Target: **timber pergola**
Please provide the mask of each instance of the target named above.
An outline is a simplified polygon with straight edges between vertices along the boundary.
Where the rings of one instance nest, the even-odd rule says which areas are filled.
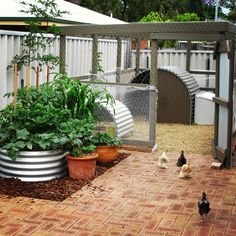
[[[157,57],[158,49],[158,40],[188,40],[186,66],[186,70],[191,73],[206,74],[216,74],[216,78],[215,89],[216,93],[215,104],[215,130],[213,144],[213,155],[221,161],[228,167],[232,166],[232,146],[233,124],[233,87],[235,72],[235,55],[234,57],[235,46],[236,26],[228,22],[188,22],[154,23],[139,23],[111,25],[85,25],[61,27],[62,31],[60,50],[61,58],[65,60],[65,36],[91,37],[93,39],[92,68],[92,73],[96,74],[98,39],[101,38],[117,39],[117,83],[119,80],[121,65],[121,40],[134,39],[137,41],[136,52],[136,71],[139,72],[139,53],[140,49],[139,42],[144,39],[151,41],[151,63],[150,84],[158,87],[157,67],[158,67]],[[216,62],[216,71],[201,71],[191,70],[190,65],[191,45],[191,41],[214,41],[216,44],[214,55]],[[154,111],[157,108],[153,107]]]

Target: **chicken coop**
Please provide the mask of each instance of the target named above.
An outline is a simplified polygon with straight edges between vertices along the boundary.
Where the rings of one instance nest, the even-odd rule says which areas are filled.
[[[113,82],[117,84],[121,84],[123,74],[128,68],[124,68],[124,57],[122,53],[122,42],[125,40],[136,40],[136,58],[134,72],[137,76],[140,72],[140,41],[149,39],[151,47],[150,80],[150,87],[154,88],[152,91],[153,95],[147,99],[148,105],[148,117],[146,130],[148,130],[147,136],[148,136],[147,144],[151,146],[156,144],[156,123],[158,114],[164,113],[161,109],[161,95],[155,96],[155,88],[160,94],[161,79],[157,69],[158,67],[158,40],[183,40],[187,41],[186,56],[186,66],[185,71],[191,74],[198,74],[215,75],[216,79],[215,86],[215,98],[213,99],[215,108],[214,127],[215,127],[214,138],[212,144],[213,155],[228,167],[232,166],[234,155],[232,155],[232,138],[235,131],[235,126],[233,118],[233,108],[236,104],[233,100],[235,93],[233,89],[233,84],[235,76],[235,44],[236,26],[228,22],[220,21],[222,22],[175,22],[153,23],[142,24],[138,23],[124,24],[98,25],[93,24],[89,25],[85,24],[69,26],[62,26],[60,39],[58,53],[62,61],[66,64],[67,53],[66,49],[67,47],[66,42],[68,37],[74,37],[89,38],[92,42],[91,48],[84,53],[86,54],[91,53],[91,59],[87,63],[91,63],[91,69],[88,76],[91,80],[97,79],[99,64],[99,51],[98,42],[102,39],[116,40],[115,54],[111,55],[108,52],[105,60],[109,61],[112,56],[116,58],[114,78]],[[216,64],[216,71],[204,70],[197,70],[191,67],[191,41],[201,41],[210,42],[215,44],[214,57]],[[13,30],[13,28],[5,24],[1,29],[8,30]],[[136,144],[142,144],[144,140],[134,140]],[[119,98],[124,99],[123,94],[117,92]],[[179,79],[179,83],[186,86],[183,80]],[[64,67],[60,67],[60,72],[64,72]],[[22,30],[24,29],[15,27],[14,30]],[[79,63],[75,55],[73,60]],[[131,84],[130,87],[135,88],[135,84]],[[129,58],[128,53],[126,58],[127,62]],[[79,76],[74,79],[82,79]],[[145,89],[150,89],[147,85]],[[175,117],[176,113],[171,115]],[[139,97],[135,98],[140,101]]]
[[[191,125],[194,121],[195,101],[195,95],[200,89],[198,84],[193,75],[186,71],[177,67],[169,66],[163,66],[158,68],[158,97],[157,118],[157,122],[162,123],[179,123]],[[130,82],[140,84],[138,83],[150,84],[150,70],[146,70],[135,76]],[[130,101],[129,109],[132,111],[137,106],[133,106],[136,101],[132,101],[127,95],[127,100],[131,100]],[[138,100],[139,94],[136,94],[135,98],[136,99],[139,104],[143,102],[147,103],[148,97],[144,100]]]
[[[136,65],[135,69],[136,75],[140,73],[140,41],[145,40],[150,40],[151,48],[150,85],[156,87],[159,92],[160,77],[157,70],[158,66],[158,40],[187,40],[186,71],[192,74],[216,74],[216,80],[215,89],[216,91],[214,100],[215,106],[215,121],[214,125],[215,129],[212,145],[214,157],[218,159],[228,167],[232,166],[232,147],[233,125],[233,83],[235,75],[235,44],[234,40],[236,33],[236,26],[228,22],[181,22],[155,23],[141,24],[137,23],[116,25],[86,25],[62,27],[61,45],[61,57],[65,59],[65,37],[70,36],[89,37],[93,38],[92,73],[97,75],[97,66],[98,38],[111,38],[117,40],[116,82],[119,83],[122,75],[121,66],[121,44],[124,39],[136,40]],[[216,61],[216,71],[201,71],[191,68],[191,41],[207,41],[215,43],[214,57]],[[159,97],[158,100],[149,99],[149,121],[150,139],[156,140],[156,131],[157,109],[159,109]]]

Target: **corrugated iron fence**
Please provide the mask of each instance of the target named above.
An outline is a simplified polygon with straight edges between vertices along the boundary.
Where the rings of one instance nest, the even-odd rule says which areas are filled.
[[[163,49],[165,50],[159,50],[158,53],[158,66],[174,66],[186,70],[186,50]],[[215,70],[215,62],[213,59],[213,53],[212,51],[202,50],[192,50],[191,53],[191,63],[190,68],[191,68],[195,70]],[[215,86],[215,76],[213,75],[203,75],[193,74],[196,79],[200,87],[205,87],[214,88]],[[149,68],[150,70],[151,60],[151,50],[140,50],[140,68]],[[132,49],[132,62],[131,64],[134,68],[135,64],[136,56],[136,51]]]
[[[9,65],[14,55],[20,54],[22,41],[24,37],[25,33],[10,31],[0,31],[0,56],[1,60],[0,67],[1,84],[0,89],[0,110],[7,104],[7,99],[3,98],[4,94],[13,90],[13,70],[11,69],[7,70],[7,66]],[[88,75],[91,75],[92,59],[92,39],[90,38],[67,37],[66,46],[66,68],[68,75],[72,77]],[[103,39],[98,41],[98,50],[100,53],[100,65],[104,72],[105,78],[110,82],[115,82],[117,51],[117,40]],[[158,53],[158,65],[170,65],[179,67],[185,69],[186,51],[182,50],[160,50]],[[198,69],[207,69],[214,70],[215,66],[213,59],[212,51],[192,51],[191,58],[191,68]],[[135,50],[131,50],[130,45],[130,41],[122,40],[121,70],[135,67]],[[140,68],[150,68],[150,50],[140,50]],[[55,55],[59,55],[59,41],[57,38],[53,47],[46,47],[45,54],[51,53]],[[19,73],[18,86],[26,79],[26,68],[23,68],[21,72]],[[46,70],[42,70],[40,74],[40,82],[46,82]],[[31,69],[31,84],[35,84],[36,79],[35,72]],[[195,75],[199,82],[200,86],[204,87],[206,77],[201,83],[202,75],[199,77]],[[31,66],[36,66],[33,62]],[[39,53],[44,54],[41,50]],[[54,71],[58,71],[57,67]],[[53,78],[53,74],[49,77]],[[214,85],[210,85],[211,88]]]

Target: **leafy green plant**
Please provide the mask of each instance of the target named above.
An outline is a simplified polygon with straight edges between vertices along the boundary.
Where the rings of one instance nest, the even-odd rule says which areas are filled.
[[[17,94],[18,99],[15,107],[10,103],[4,110],[0,111],[0,147],[6,150],[11,157],[15,159],[19,151],[26,150],[42,150],[63,149],[71,151],[75,149],[84,151],[94,147],[91,141],[95,127],[96,117],[95,110],[100,107],[102,103],[106,104],[112,101],[112,96],[105,90],[93,90],[89,84],[83,84],[78,80],[69,79],[66,75],[60,75],[58,74],[55,79],[48,84],[40,85],[38,89],[31,87],[29,89],[25,88],[18,89]],[[5,96],[11,96],[12,92]]]
[[[92,143],[96,146],[116,146],[121,145],[122,142],[121,141],[118,137],[111,137],[109,134],[105,133],[98,132],[94,135]]]
[[[163,22],[164,20],[160,15],[158,12],[152,11],[147,15],[142,17],[139,22],[143,23],[152,22]]]
[[[92,144],[92,137],[94,136],[95,128],[94,120],[92,119],[86,119],[80,120],[76,119],[72,119],[68,121],[61,124],[59,129],[64,136],[64,139],[68,141],[64,144],[64,149],[68,151],[72,156],[76,157],[80,157],[84,154],[90,153],[94,151],[96,147]]]
[[[56,74],[55,78],[50,85],[54,93],[54,97],[55,107],[57,104],[62,107],[70,110],[74,118],[84,119],[85,118],[92,117],[96,119],[95,111],[100,108],[109,104],[114,104],[114,99],[110,93],[104,88],[98,89],[92,89],[91,84],[87,83],[82,83],[78,80],[68,78],[66,74]]]

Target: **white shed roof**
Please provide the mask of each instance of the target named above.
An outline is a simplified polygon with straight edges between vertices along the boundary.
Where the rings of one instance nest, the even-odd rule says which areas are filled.
[[[61,20],[71,21],[79,23],[96,24],[122,24],[126,23],[126,22],[107,16],[88,9],[72,3],[64,1],[65,0],[55,0],[58,5],[60,10],[65,11],[67,11],[71,14],[67,14],[63,16],[63,17],[59,19]],[[26,18],[31,16],[27,14],[19,11],[24,9],[23,5],[19,3],[21,1],[19,0],[1,0],[0,17],[0,19],[7,18],[9,19],[7,20],[13,20],[17,18]],[[25,2],[35,2],[35,0],[25,0]]]

